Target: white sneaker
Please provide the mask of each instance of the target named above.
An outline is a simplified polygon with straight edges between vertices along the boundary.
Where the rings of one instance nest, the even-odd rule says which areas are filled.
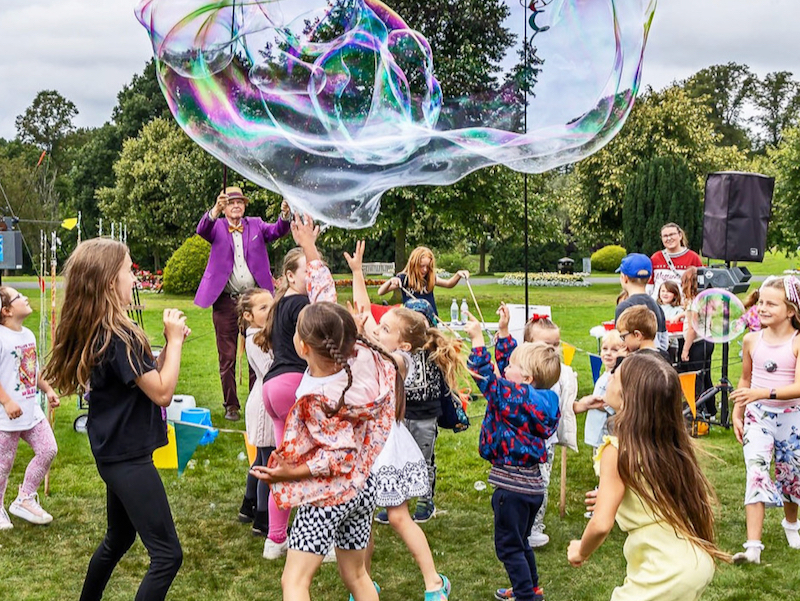
[[[288,539],[281,543],[276,543],[267,537],[264,545],[263,556],[265,559],[272,560],[286,556],[288,548]]]
[[[336,563],[337,559],[334,546],[332,545],[327,552],[324,557],[322,563]]]
[[[14,502],[10,505],[9,510],[11,514],[21,518],[31,523],[42,525],[49,524],[54,519],[51,515],[41,508],[38,499],[38,494],[35,492],[27,496],[18,496]]]
[[[0,531],[13,529],[13,523],[11,522],[8,514],[4,508],[0,506]]]
[[[544,546],[548,544],[550,539],[548,535],[542,532],[532,531],[528,539],[529,545],[533,548],[539,548]]]

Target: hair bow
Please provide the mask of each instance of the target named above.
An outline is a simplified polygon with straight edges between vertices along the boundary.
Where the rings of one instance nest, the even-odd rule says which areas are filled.
[[[530,316],[529,321],[530,322],[535,322],[541,320],[550,319],[549,315],[543,314],[539,314],[535,313]]]
[[[798,292],[798,286],[800,286],[800,282],[794,275],[784,277],[783,283],[786,296],[788,300],[796,305],[800,306],[800,295]]]

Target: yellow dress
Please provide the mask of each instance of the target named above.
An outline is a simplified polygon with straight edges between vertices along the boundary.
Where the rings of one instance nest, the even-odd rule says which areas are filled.
[[[631,489],[627,488],[616,515],[616,521],[621,530],[629,533],[623,549],[627,565],[627,574],[622,586],[614,589],[611,601],[691,601],[699,599],[703,591],[713,578],[715,567],[712,557],[706,552],[681,536],[659,516],[654,514]],[[609,445],[619,448],[617,438],[606,436],[595,457],[595,470],[599,473],[600,458],[604,449]]]

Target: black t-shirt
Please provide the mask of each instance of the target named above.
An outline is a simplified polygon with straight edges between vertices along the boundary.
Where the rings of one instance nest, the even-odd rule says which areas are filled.
[[[411,377],[405,380],[406,404],[405,418],[419,420],[436,418],[442,415],[442,400],[445,395],[450,395],[450,389],[446,384],[441,370],[433,361],[429,360],[429,354],[423,350],[419,350],[411,354],[412,364]]]
[[[299,357],[295,350],[293,339],[296,329],[299,314],[305,306],[310,304],[309,296],[302,294],[295,294],[282,297],[278,302],[275,312],[271,339],[270,344],[273,355],[273,363],[264,378],[265,382],[279,375],[286,373],[303,373],[307,367],[306,361]]]
[[[114,334],[105,355],[91,372],[87,429],[91,448],[97,462],[116,462],[149,455],[156,449],[167,444],[165,413],[135,383],[136,378],[156,368],[155,362],[147,356],[141,347],[134,346],[131,355],[133,366],[129,362],[125,342]]]
[[[407,284],[407,274],[401,273],[396,276],[401,282],[402,287],[401,290],[403,303],[413,299],[406,291],[406,289],[413,293],[414,298],[421,299],[428,301],[431,305],[435,314],[438,316],[438,311],[433,291],[418,292],[410,289]]]

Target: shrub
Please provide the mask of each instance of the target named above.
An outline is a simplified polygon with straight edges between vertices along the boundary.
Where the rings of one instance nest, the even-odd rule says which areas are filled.
[[[524,245],[510,241],[497,243],[488,266],[488,270],[493,273],[502,272],[524,271]],[[529,247],[528,272],[548,272],[556,269],[558,260],[565,256],[565,246],[558,242],[549,242],[545,243],[531,243]]]
[[[620,266],[622,259],[626,256],[627,252],[623,247],[616,245],[610,245],[602,248],[593,253],[591,257],[592,271],[613,272]]]
[[[196,292],[207,264],[211,245],[196,234],[185,241],[172,255],[167,262],[163,272],[163,291],[172,294],[192,294]]]
[[[458,252],[436,253],[436,262],[437,268],[441,268],[452,274],[460,270],[465,269],[474,274],[478,272],[479,268],[479,258],[475,256],[471,256]]]

